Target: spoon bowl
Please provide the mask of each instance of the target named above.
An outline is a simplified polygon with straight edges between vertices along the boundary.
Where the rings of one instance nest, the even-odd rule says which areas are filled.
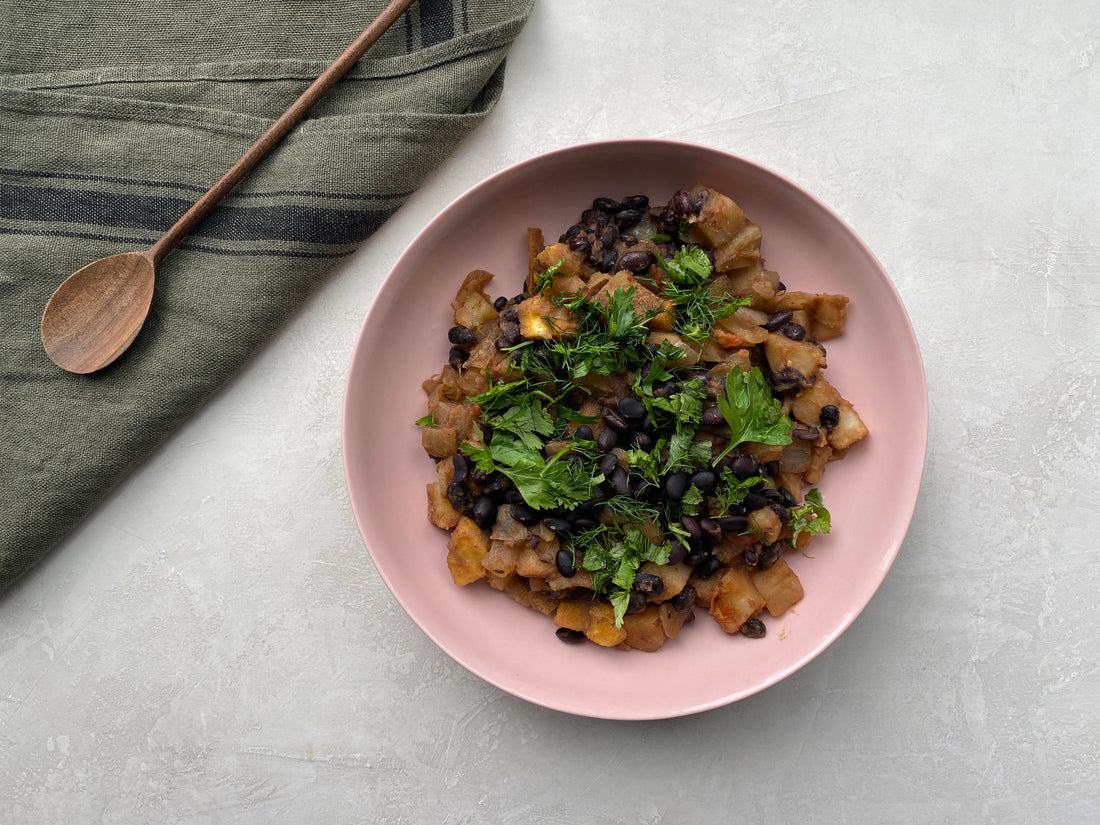
[[[144,252],[129,252],[103,258],[76,271],[58,287],[44,308],[40,330],[43,347],[51,360],[61,368],[74,373],[87,374],[109,365],[125,351],[137,336],[151,307],[156,266],[205,215],[304,117],[307,112],[366,52],[415,0],[392,0],[371,23],[307,88],[210,190],[205,193],[154,245]]]
[[[144,323],[152,302],[155,277],[154,261],[148,252],[128,252],[100,259],[77,270],[59,286],[48,301],[42,316],[40,329],[43,346],[50,359],[61,368],[77,374],[87,374],[106,367],[120,356],[134,340]]]

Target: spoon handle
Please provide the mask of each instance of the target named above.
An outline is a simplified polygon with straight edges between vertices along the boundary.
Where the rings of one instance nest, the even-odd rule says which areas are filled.
[[[313,105],[345,74],[405,11],[415,0],[392,0],[371,23],[306,89],[225,174],[222,178],[184,213],[146,253],[156,266],[202,218],[233,189],[304,116]]]

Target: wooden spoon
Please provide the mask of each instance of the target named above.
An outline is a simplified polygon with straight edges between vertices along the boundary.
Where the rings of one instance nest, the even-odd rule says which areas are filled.
[[[201,197],[149,250],[112,255],[82,267],[60,285],[46,304],[41,321],[41,342],[49,358],[61,368],[74,373],[85,374],[99,370],[116,360],[131,344],[140,330],[150,309],[157,265],[180,241],[302,118],[313,105],[341,78],[406,10],[414,0],[393,0],[379,15],[267,130],[206,194]]]

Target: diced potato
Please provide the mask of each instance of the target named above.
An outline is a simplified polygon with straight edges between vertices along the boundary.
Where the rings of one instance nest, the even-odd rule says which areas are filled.
[[[551,598],[544,593],[533,590],[521,579],[517,577],[510,577],[505,580],[504,591],[517,602],[526,607],[536,610],[546,616],[553,616],[559,608],[559,602]]]
[[[496,540],[492,540],[488,552],[482,560],[481,564],[487,573],[499,577],[507,576],[515,572],[517,560],[521,551],[518,547]]]
[[[572,577],[557,576],[548,580],[548,587],[553,592],[559,592],[575,588],[581,588],[589,590],[593,589],[591,573],[585,570],[580,570]]]
[[[589,605],[589,623],[586,632],[588,639],[603,647],[614,647],[625,640],[627,633],[623,627],[616,627],[614,621],[614,611],[610,604],[596,602]]]
[[[627,634],[621,644],[627,648],[651,652],[658,650],[663,644],[666,637],[659,610],[657,605],[649,605],[646,609],[638,613],[625,615],[623,622],[623,628]]]
[[[521,334],[527,339],[552,339],[567,336],[576,330],[577,324],[566,308],[556,305],[545,296],[540,294],[529,298],[520,303],[517,308]]]
[[[534,549],[528,546],[522,546],[519,550],[516,560],[516,565],[515,569],[518,574],[525,577],[534,577],[545,579],[556,574],[556,566],[551,562],[544,561]]]
[[[812,319],[808,325],[804,324],[810,337],[816,340],[827,340],[842,333],[845,325],[846,307],[850,299],[845,295],[818,294],[794,291],[777,296],[774,305],[775,310],[789,309],[793,311],[803,310],[809,312]]]
[[[839,392],[823,377],[819,377],[813,385],[800,391],[793,401],[792,410],[796,418],[805,424],[813,426],[819,424],[821,407],[828,405],[836,405],[842,400]]]
[[[759,259],[762,234],[760,227],[754,223],[748,222],[740,229],[738,233],[727,242],[714,250],[714,269],[719,272],[725,272],[745,265]]]
[[[781,536],[783,524],[778,515],[769,507],[764,507],[750,513],[748,517],[750,531],[760,538],[761,542],[766,545],[771,545]]]
[[[491,530],[490,537],[495,542],[501,542],[514,546],[524,545],[532,534],[527,526],[514,519],[510,507],[503,506],[498,508],[496,518]]]
[[[794,438],[789,444],[784,446],[779,457],[779,471],[783,473],[795,474],[804,472],[809,466],[814,442]]]
[[[765,606],[765,600],[753,583],[753,569],[743,566],[732,566],[717,581],[710,603],[709,612],[725,633],[736,634],[745,622]]]
[[[554,615],[554,621],[557,626],[583,632],[587,631],[590,621],[590,600],[568,600],[560,603]]]
[[[449,530],[457,524],[461,514],[453,508],[447,496],[445,487],[437,481],[427,485],[428,508],[428,518],[432,524],[443,529]]]
[[[490,540],[488,534],[483,530],[469,517],[462,516],[451,534],[448,545],[447,565],[456,584],[466,585],[485,577],[485,570],[482,563],[490,548]]]
[[[809,386],[813,384],[819,371],[826,366],[826,357],[824,351],[814,343],[809,341],[795,341],[782,334],[769,334],[764,346],[766,358],[773,372],[782,373],[787,368],[795,370],[804,380],[801,386]]]
[[[474,270],[467,275],[452,304],[455,324],[471,329],[475,329],[485,322],[498,318],[498,314],[484,291],[484,287],[495,276],[483,270]]]
[[[676,638],[684,624],[694,619],[694,615],[691,609],[680,611],[675,610],[670,603],[665,602],[658,605],[659,614],[661,622],[665,635],[669,638]]]
[[[718,328],[736,336],[741,341],[735,346],[758,344],[767,340],[769,333],[762,325],[767,322],[769,316],[765,313],[748,307],[740,307],[731,315],[716,322]]]
[[[843,400],[837,405],[839,413],[839,424],[827,434],[829,443],[835,450],[845,449],[868,434],[868,429],[850,404]]]
[[[570,249],[566,243],[557,242],[546,247],[537,255],[536,262],[537,273],[544,273],[560,261],[562,266],[557,271],[564,275],[579,275],[582,271],[584,260],[582,254]]]
[[[691,575],[693,568],[684,563],[674,564],[658,565],[652,562],[646,562],[638,569],[642,572],[658,576],[662,580],[663,586],[660,594],[650,595],[649,600],[655,602],[663,602],[679,594],[687,583]]]
[[[644,286],[625,270],[617,272],[594,296],[593,300],[606,306],[610,303],[611,297],[618,289],[628,290],[633,289],[632,300],[636,313],[640,315],[652,311],[659,312],[646,323],[651,330],[673,331],[673,306],[671,300],[662,298]]]
[[[721,247],[735,238],[745,225],[746,219],[745,213],[732,199],[708,186],[697,185],[688,190],[693,200],[701,198],[702,202],[698,217],[692,219],[692,235],[715,248]]]
[[[454,455],[458,450],[458,433],[453,427],[423,427],[421,435],[422,439],[422,446],[426,453],[434,458],[448,458]]]
[[[794,604],[803,598],[804,592],[800,580],[784,559],[780,558],[765,570],[755,572],[752,576],[753,584],[765,601],[765,606],[772,617],[781,615]]]

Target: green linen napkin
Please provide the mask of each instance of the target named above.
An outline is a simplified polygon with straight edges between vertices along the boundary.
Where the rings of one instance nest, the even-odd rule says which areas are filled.
[[[215,0],[74,0],[62,4],[0,0],[0,592],[32,566],[138,462],[219,387],[303,301],[339,260],[354,251],[490,111],[502,90],[505,53],[530,13],[533,0],[418,0],[314,110],[159,267],[152,313],[133,347],[114,365],[89,377],[66,374],[48,361],[40,345],[38,327],[43,306],[57,285],[72,271],[107,254],[147,248],[186,210],[383,8],[386,0],[233,4]]]

